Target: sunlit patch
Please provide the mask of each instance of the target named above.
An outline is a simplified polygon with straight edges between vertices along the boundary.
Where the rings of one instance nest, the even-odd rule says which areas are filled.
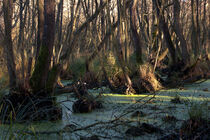
[[[114,94],[110,93],[110,94],[107,93],[102,95],[106,96],[110,96],[114,97],[112,96],[119,97],[129,97],[127,98],[132,97],[152,97],[155,95],[147,95],[143,94],[137,95],[130,95],[118,94]]]
[[[142,95],[144,94],[140,95],[128,95],[112,94],[103,94],[103,96],[108,97],[112,97],[113,100],[113,96],[114,97],[117,97],[115,98],[114,99],[119,99],[119,100],[123,99],[127,100],[125,99],[129,100],[129,103],[132,99],[135,100],[146,98],[144,99],[146,100],[153,97],[159,100],[160,99],[162,99],[164,101],[168,101],[173,98],[174,98],[174,94],[170,95],[172,96],[164,95]],[[207,97],[205,98],[201,96],[202,97],[197,97],[191,96],[187,97],[183,95],[180,94],[179,97],[180,95],[180,99],[188,99],[192,100],[203,101],[205,100],[210,101],[210,98]]]

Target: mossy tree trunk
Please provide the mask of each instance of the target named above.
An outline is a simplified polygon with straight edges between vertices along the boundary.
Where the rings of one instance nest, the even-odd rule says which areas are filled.
[[[56,83],[56,81],[53,77],[57,77],[54,75],[57,75],[57,68],[54,68],[50,69],[50,66],[53,53],[54,38],[55,30],[55,0],[44,0],[44,31],[42,39],[42,43],[37,61],[35,67],[34,71],[30,80],[30,84],[33,91],[33,93],[42,93],[50,90],[48,89],[53,87],[53,86],[49,84],[49,80],[53,80],[54,79]],[[53,82],[51,81],[50,81],[51,84]],[[56,67],[58,66],[53,66]]]

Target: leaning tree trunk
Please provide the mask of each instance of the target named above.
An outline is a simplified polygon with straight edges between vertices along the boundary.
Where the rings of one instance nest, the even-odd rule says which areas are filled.
[[[7,67],[9,76],[9,85],[11,89],[15,87],[16,87],[16,67],[14,59],[14,54],[13,50],[12,37],[11,35],[12,31],[12,23],[13,7],[13,0],[3,0],[3,5],[4,19],[5,29],[5,33],[4,44],[5,42],[4,52],[6,56],[7,63]]]
[[[51,75],[52,77],[51,72],[53,72],[55,76],[56,74],[57,69],[55,68],[52,69],[50,73],[50,67],[53,51],[54,40],[55,28],[55,0],[45,0],[44,3],[44,30],[41,48],[40,47],[40,52],[38,58],[34,71],[30,80],[30,84],[33,91],[35,93],[43,91],[45,91],[49,88],[51,88],[48,85],[49,80],[53,80],[51,79]]]
[[[162,0],[153,0],[153,2],[155,6],[158,20],[159,20],[159,24],[160,28],[162,31],[164,35],[164,37],[166,41],[167,47],[169,50],[169,52],[171,56],[172,60],[172,64],[175,65],[177,62],[176,50],[171,38],[171,37],[168,26],[165,20],[164,14],[164,10],[162,4]]]

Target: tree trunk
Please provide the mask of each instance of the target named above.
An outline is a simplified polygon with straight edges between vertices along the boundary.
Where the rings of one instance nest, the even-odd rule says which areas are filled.
[[[132,39],[134,46],[136,49],[136,60],[138,65],[143,64],[142,53],[142,43],[140,39],[140,37],[137,31],[137,24],[136,26],[137,20],[137,13],[136,15],[137,2],[139,1],[135,0],[133,2],[133,4],[130,10],[130,22],[132,35]]]
[[[174,30],[180,42],[180,44],[182,51],[182,59],[186,65],[188,63],[190,58],[189,57],[189,53],[187,49],[187,43],[184,37],[182,27],[181,29],[180,22],[180,4],[179,0],[174,0]]]
[[[197,58],[199,54],[198,44],[198,40],[197,36],[198,36],[197,32],[196,19],[196,15],[195,11],[196,13],[196,9],[195,5],[194,0],[191,0],[191,4],[192,18],[191,16],[192,20],[191,18],[192,22],[192,30],[191,39],[191,43],[194,54],[195,59],[197,59]]]
[[[40,49],[42,42],[43,33],[44,29],[44,0],[37,0],[38,12],[38,27],[37,40],[37,44],[36,57],[36,61],[37,61],[39,54]]]
[[[11,33],[12,31],[12,23],[13,7],[13,0],[3,0],[3,5],[4,19],[5,29],[4,44],[5,42],[4,52],[6,56],[7,63],[7,67],[9,75],[9,83],[10,89],[16,87],[16,67],[15,63],[14,58],[13,46]]]
[[[126,81],[127,91],[126,89],[126,94],[132,94],[132,91],[130,90],[134,89],[132,87],[132,82],[126,70],[125,60],[124,62],[123,57],[122,45],[125,44],[122,41],[122,32],[121,17],[122,7],[121,2],[122,1],[118,0],[118,22],[119,20],[118,25],[117,40],[117,46],[119,46],[115,49],[117,49],[117,55],[120,65],[120,66],[122,69],[124,77]]]
[[[164,35],[167,46],[172,59],[172,63],[173,65],[177,63],[177,60],[175,47],[172,41],[168,26],[166,22],[165,21],[164,14],[164,10],[162,4],[162,0],[153,0],[153,2],[156,8],[156,11],[159,22],[160,29],[161,29]]]
[[[25,59],[25,55],[24,52],[25,48],[24,47],[25,43],[23,42],[25,41],[24,34],[24,30],[26,22],[27,13],[27,9],[26,7],[25,14],[26,15],[23,15],[24,11],[23,13],[24,9],[24,5],[23,0],[18,1],[20,2],[20,20],[19,33],[18,48],[20,50],[21,60],[21,75],[22,81],[21,85],[22,83],[24,88],[25,86],[25,61],[26,63]],[[25,7],[29,6],[29,2],[28,0]]]
[[[56,39],[55,52],[54,61],[55,59],[54,63],[56,64],[59,63],[59,53],[61,48],[62,42],[62,27],[63,23],[62,25],[63,21],[63,0],[60,0],[59,4],[58,5],[57,17],[55,25],[56,27],[55,31],[56,29]]]
[[[47,88],[48,82],[48,78],[51,79],[48,73],[50,72],[50,67],[52,56],[54,42],[55,26],[55,0],[45,0],[44,3],[44,31],[42,43],[40,50],[40,53],[38,57],[37,63],[36,63],[34,71],[30,80],[30,84],[34,93],[35,93],[39,92],[43,90],[46,91],[48,87]],[[56,68],[52,70],[55,72],[55,73]]]

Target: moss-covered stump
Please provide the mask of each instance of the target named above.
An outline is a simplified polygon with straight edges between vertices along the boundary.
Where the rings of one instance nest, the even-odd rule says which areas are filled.
[[[55,98],[51,97],[35,96],[31,94],[25,94],[13,91],[8,95],[4,96],[2,100],[0,102],[0,119],[1,123],[21,122],[23,122],[30,121],[28,122],[47,120],[51,121],[60,120],[62,117],[62,112],[61,108],[55,105]]]

